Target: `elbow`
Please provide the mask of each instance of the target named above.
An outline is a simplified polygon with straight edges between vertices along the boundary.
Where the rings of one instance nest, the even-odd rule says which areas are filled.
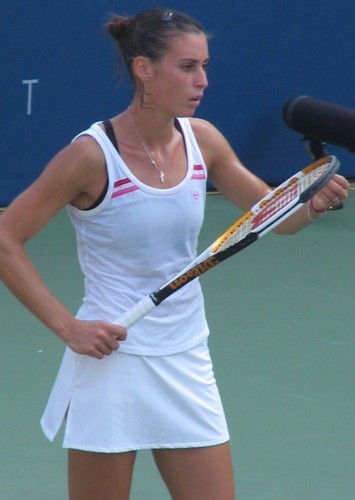
[[[0,264],[2,265],[6,265],[7,259],[12,255],[16,252],[15,251],[16,244],[3,228],[2,229],[0,225]]]

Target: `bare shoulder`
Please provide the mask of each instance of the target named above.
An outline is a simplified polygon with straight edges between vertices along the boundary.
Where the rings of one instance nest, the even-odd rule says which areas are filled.
[[[201,119],[195,118],[191,118],[190,121],[193,131],[204,158],[208,169],[212,168],[217,163],[221,163],[221,161],[235,161],[236,157],[234,152],[224,136],[211,122]]]
[[[107,175],[105,159],[102,149],[92,137],[83,135],[78,138],[55,156],[48,166],[48,174],[56,176],[59,175],[67,192],[67,203],[72,203],[80,208],[85,208],[91,204],[100,194],[107,180]]]
[[[207,147],[211,140],[214,142],[221,139],[222,135],[214,125],[210,122],[206,120],[198,118],[190,118],[189,120],[196,139],[200,146]]]
[[[62,156],[69,160],[68,166],[69,168],[74,164],[74,169],[78,168],[88,170],[100,166],[104,161],[104,154],[95,139],[88,135],[84,135],[79,137],[60,152],[58,153],[57,157],[54,157],[54,160],[58,159],[60,160]]]

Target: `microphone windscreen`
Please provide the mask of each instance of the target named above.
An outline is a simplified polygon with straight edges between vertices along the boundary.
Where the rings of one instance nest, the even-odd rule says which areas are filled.
[[[306,139],[315,139],[325,143],[331,144],[355,151],[355,110],[333,104],[306,96],[300,96],[286,102],[283,108],[283,117],[286,124],[294,130],[303,134]]]

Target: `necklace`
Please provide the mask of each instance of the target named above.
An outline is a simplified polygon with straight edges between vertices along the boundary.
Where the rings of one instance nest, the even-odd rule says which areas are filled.
[[[141,137],[135,125],[131,116],[130,109],[128,109],[128,116],[131,123],[135,132],[135,133],[148,157],[152,166],[156,169],[159,174],[160,182],[164,184],[164,179],[165,175],[164,171],[160,170],[157,165],[155,161],[152,157],[147,147]]]

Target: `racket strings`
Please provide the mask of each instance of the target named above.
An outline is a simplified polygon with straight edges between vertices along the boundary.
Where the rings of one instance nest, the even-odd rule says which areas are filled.
[[[270,200],[265,200],[261,207],[260,211],[258,210],[254,218],[252,225],[253,229],[263,224],[271,219],[298,196],[300,187],[298,180],[292,180],[290,185],[285,188],[281,191],[276,192]]]
[[[260,203],[248,212],[222,235],[215,242],[211,249],[212,254],[225,250],[241,241],[249,235],[252,231],[259,230],[263,226],[269,226],[273,220],[276,220],[281,212],[305,191],[320,177],[328,170],[330,162],[323,160],[323,163],[318,162],[316,166],[308,167],[297,176],[291,178],[286,185],[282,185],[268,196],[261,200]]]
[[[262,224],[273,217],[285,206],[293,200],[298,194],[298,183],[292,180],[292,184],[281,190],[277,191],[269,200],[265,199],[263,201],[257,208],[256,214],[251,211],[247,213],[243,220],[238,222],[238,224],[232,227],[218,239],[212,250],[214,252],[226,250],[226,249],[242,240],[256,227]]]
[[[312,170],[311,170],[301,177],[300,181],[301,185],[301,192],[305,191],[305,190],[313,184],[324,172],[326,172],[329,165],[329,162],[323,164],[318,166]]]
[[[323,173],[327,171],[330,162],[327,161],[311,169],[308,169],[299,177],[292,178],[289,183],[285,188],[276,191],[273,195],[270,200],[265,200],[259,205],[263,208],[256,215],[253,222],[253,229],[264,224],[268,221],[273,219],[280,211],[294,200],[300,196],[300,194],[307,190]],[[263,202],[266,207],[263,207]]]
[[[244,216],[242,220],[238,221],[238,223],[234,225],[219,238],[211,250],[212,253],[216,253],[218,251],[222,251],[237,243],[242,240],[250,233],[252,225],[253,219],[253,215],[251,211]]]

